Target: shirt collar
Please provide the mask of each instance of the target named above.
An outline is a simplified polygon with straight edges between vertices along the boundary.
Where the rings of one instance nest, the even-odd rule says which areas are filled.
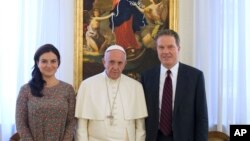
[[[172,77],[173,76],[177,76],[179,66],[179,62],[178,62],[170,69]],[[169,69],[166,68],[161,64],[161,74],[166,75],[166,71]]]
[[[108,82],[109,83],[116,83],[120,81],[122,74],[121,75],[118,79],[114,80],[114,79],[109,78],[105,71],[104,70],[103,74],[105,77],[105,78]]]

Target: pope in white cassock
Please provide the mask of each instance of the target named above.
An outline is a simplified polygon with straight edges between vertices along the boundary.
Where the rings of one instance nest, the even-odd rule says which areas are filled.
[[[75,117],[79,120],[77,122],[76,137],[76,141],[145,141],[145,117],[147,117],[147,110],[142,85],[137,81],[121,73],[125,67],[126,63],[126,53],[124,49],[120,46],[116,45],[111,45],[105,52],[103,60],[103,64],[105,68],[104,72],[91,77],[87,79],[82,82],[78,91],[76,105]]]

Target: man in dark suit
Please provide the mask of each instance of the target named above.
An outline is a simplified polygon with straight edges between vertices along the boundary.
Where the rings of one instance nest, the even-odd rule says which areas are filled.
[[[148,112],[148,116],[146,119],[146,141],[208,141],[208,119],[206,98],[204,77],[202,71],[179,62],[178,59],[180,48],[180,41],[179,36],[174,30],[164,30],[159,32],[155,39],[156,41],[158,57],[161,63],[161,65],[146,71],[141,74],[141,80],[144,90]]]

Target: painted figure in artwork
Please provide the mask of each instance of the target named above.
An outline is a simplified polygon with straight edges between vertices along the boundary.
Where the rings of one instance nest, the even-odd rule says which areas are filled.
[[[88,0],[84,0],[84,7],[86,2],[89,5],[84,8],[84,34],[83,55],[84,63],[84,79],[102,71],[103,67],[101,63],[101,58],[107,47],[115,44],[123,47],[125,51],[127,56],[128,64],[124,71],[125,74],[131,77],[139,80],[140,75],[138,73],[154,64],[159,62],[157,55],[155,52],[155,46],[154,37],[157,33],[159,31],[163,29],[168,28],[169,16],[169,0],[93,0],[89,2]]]
[[[139,45],[137,40],[136,37],[136,32],[141,30],[141,28],[147,24],[146,20],[144,16],[136,7],[131,4],[131,2],[138,3],[139,5],[140,1],[141,0],[113,0],[113,7],[111,12],[115,14],[110,19],[110,26],[115,35],[117,45],[123,46],[128,54],[128,57],[134,54],[134,56],[138,50],[138,53],[141,49],[141,46]]]
[[[100,31],[100,23],[102,20],[106,20],[110,18],[113,14],[114,15],[113,13],[109,15],[105,16],[100,16],[100,12],[99,9],[94,9],[93,12],[93,16],[90,21],[89,26],[88,24],[85,38],[86,36],[86,42],[87,46],[92,53],[92,55],[98,55],[100,53],[104,52],[105,48],[106,49],[108,42],[108,41],[105,37]]]
[[[153,0],[149,0],[150,2],[151,3],[147,6],[146,7],[138,5],[138,3],[133,2],[129,2],[132,3],[130,4],[136,7],[140,12],[144,14],[146,18],[149,23],[154,25],[154,28],[151,34],[152,37],[154,37],[157,33],[162,25],[166,22],[168,15],[168,0],[162,0],[161,2],[157,3]]]

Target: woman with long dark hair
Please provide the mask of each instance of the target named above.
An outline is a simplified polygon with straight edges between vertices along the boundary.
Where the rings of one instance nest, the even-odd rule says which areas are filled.
[[[21,140],[36,141],[61,141],[65,140],[69,141],[73,139],[73,135],[76,122],[74,115],[75,111],[75,94],[73,86],[56,78],[55,74],[60,64],[60,56],[59,52],[52,44],[46,44],[38,48],[34,56],[34,67],[32,73],[32,77],[30,81],[26,84],[21,87],[17,100],[16,107],[16,122],[17,132],[19,133]]]

